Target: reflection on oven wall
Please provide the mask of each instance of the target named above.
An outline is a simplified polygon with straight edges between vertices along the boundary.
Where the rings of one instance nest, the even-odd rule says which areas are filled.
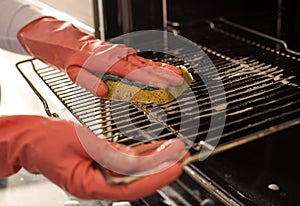
[[[104,15],[105,33],[106,38],[110,38],[118,36],[129,32],[141,30],[154,29],[162,29],[162,0],[142,0],[144,1],[136,0],[103,0]]]
[[[190,25],[200,20],[222,17],[245,26],[281,39],[286,41],[290,49],[300,51],[300,41],[298,37],[300,36],[300,1],[276,0],[266,0],[262,1],[256,0],[247,1],[235,0],[211,0],[207,1],[195,0],[169,0],[167,3],[167,16],[169,21],[174,22],[178,22],[182,25],[188,24]],[[104,0],[105,24],[106,35],[108,38],[132,31],[147,29],[161,29],[163,25],[162,14],[162,4],[163,0]]]

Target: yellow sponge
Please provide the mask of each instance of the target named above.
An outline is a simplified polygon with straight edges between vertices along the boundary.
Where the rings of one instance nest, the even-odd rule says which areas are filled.
[[[194,80],[192,76],[184,66],[179,66],[183,74],[185,81],[182,85],[174,87],[169,87],[165,89],[151,89],[153,90],[143,89],[139,88],[139,87],[124,83],[118,80],[118,81],[109,80],[105,81],[109,89],[108,93],[105,98],[112,100],[115,100],[131,102],[137,102],[147,104],[153,103],[159,105],[167,103],[173,100],[184,92],[188,87]]]

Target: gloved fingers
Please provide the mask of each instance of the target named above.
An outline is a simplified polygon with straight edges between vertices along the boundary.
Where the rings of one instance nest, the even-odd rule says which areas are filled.
[[[72,174],[73,179],[70,179],[69,183],[66,188],[71,194],[83,199],[104,199],[114,201],[131,201],[136,200],[140,198],[148,196],[152,194],[157,190],[175,180],[181,173],[182,169],[180,164],[175,164],[165,170],[152,174],[148,176],[142,176],[136,180],[130,183],[126,184],[125,183],[119,184],[111,184],[107,182],[105,177],[100,170],[94,168],[86,162],[82,164],[77,166],[76,170],[74,170],[74,174]]]
[[[137,145],[138,146],[131,147],[131,149],[134,153],[136,155],[150,155],[156,152],[158,152],[168,147],[173,144],[180,150],[184,150],[184,145],[182,141],[174,138],[175,139],[163,140],[157,141],[149,143]]]
[[[161,145],[158,145],[159,142],[141,145],[140,145],[136,147],[132,148],[136,154],[137,155],[141,155],[144,157],[140,162],[138,169],[138,171],[145,171],[151,173],[151,172],[161,170],[168,167],[175,162],[179,162],[183,160],[183,156],[184,158],[189,152],[185,150],[185,146],[183,142],[181,140],[177,139],[169,139],[171,140],[163,141]],[[157,146],[157,148],[153,150],[153,146]]]
[[[134,64],[142,66],[145,66],[145,64],[153,66],[161,67],[161,68],[170,70],[170,71],[174,72],[179,75],[183,75],[182,74],[181,70],[177,67],[172,65],[160,62],[153,61],[149,59],[147,59],[137,55],[131,55],[130,60],[132,62],[134,62]]]
[[[152,87],[159,88],[166,88],[170,86],[177,86],[181,85],[184,81],[183,77],[173,72],[168,70],[164,70],[159,67],[153,66],[146,66],[132,71],[125,76],[125,78],[133,80]]]
[[[170,85],[169,80],[156,74],[151,71],[151,69],[144,69],[146,68],[141,69],[134,64],[125,60],[126,59],[121,59],[111,67],[108,71],[110,73],[114,75],[115,75],[135,81],[144,85],[156,88],[166,88]]]
[[[161,170],[164,170],[182,159],[186,152],[183,142],[178,139],[174,139],[170,140],[161,142],[163,143],[158,142],[140,145],[136,147],[132,148],[119,144],[112,144],[113,149],[111,151],[107,150],[106,152],[108,157],[107,161],[103,166],[108,169],[116,173],[126,175],[134,175],[141,172],[151,174]]]
[[[147,59],[144,58],[137,55],[129,55],[127,59],[127,61],[137,66],[138,68],[147,70],[148,71],[150,75],[157,76],[164,79],[168,81],[169,85],[176,86],[180,85],[184,82],[183,81],[182,73],[180,69],[174,66],[167,64],[159,62],[155,62],[151,60]]]
[[[183,142],[180,141],[182,140],[176,139],[168,139],[170,140],[165,140],[157,141],[152,143],[144,144],[139,145],[133,148],[132,149],[136,155],[150,155],[163,149],[164,149],[175,142],[179,142],[179,147],[184,147]],[[178,161],[181,162],[190,156],[190,152],[186,151],[185,152],[174,154],[173,158],[174,161]]]
[[[139,69],[140,70],[145,70],[145,72],[147,72],[151,75],[158,77],[159,77],[168,81],[169,85],[173,86],[177,86],[181,85],[184,81],[183,77],[182,76],[175,73],[174,72],[167,69],[162,69],[161,67],[153,66],[147,66]]]
[[[154,153],[158,152],[175,143],[178,144],[178,151],[183,150],[184,146],[183,142],[181,140],[177,139],[168,139],[170,140],[165,140],[157,141],[152,143],[144,144],[139,145],[133,148],[132,149],[136,155],[150,155]],[[171,157],[171,160],[181,162],[190,156],[190,153],[187,151],[182,151],[184,152],[179,152]]]
[[[106,84],[100,79],[96,76],[92,74],[86,70],[82,68],[75,66],[71,66],[73,67],[69,67],[66,71],[71,80],[75,83],[81,86],[93,94],[98,97],[102,97],[106,96],[108,92],[108,88]]]
[[[95,136],[86,129],[80,126],[76,131],[82,145],[85,149],[88,155],[92,158],[99,164],[99,166],[107,169],[119,174],[126,175],[132,175],[141,172],[147,173],[151,173],[168,168],[177,161],[180,161],[185,153],[185,146],[182,141],[178,139],[174,139],[165,141],[160,145],[157,143],[141,145],[134,148],[129,147],[121,144],[108,142]]]
[[[157,141],[149,143],[143,143],[139,145],[132,147],[131,148],[131,152],[132,150],[135,155],[148,155],[152,153],[158,149],[158,148],[163,147],[166,143],[168,141],[174,141],[172,140],[159,140],[161,141]]]

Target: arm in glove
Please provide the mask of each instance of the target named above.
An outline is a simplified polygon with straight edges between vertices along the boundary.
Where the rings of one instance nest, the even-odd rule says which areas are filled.
[[[169,183],[179,176],[182,170],[180,164],[176,161],[182,159],[185,152],[183,143],[177,139],[165,141],[154,150],[145,154],[140,159],[139,152],[146,151],[160,142],[132,148],[103,140],[93,135],[90,131],[83,127],[70,122],[42,117],[36,116],[7,116],[5,117],[0,117],[0,149],[1,153],[0,162],[0,177],[8,176],[15,173],[22,167],[32,173],[41,174],[56,184],[70,193],[80,198],[87,199],[130,200],[137,199],[151,194],[161,187]],[[155,168],[159,165],[165,165],[165,167],[135,181],[128,184],[108,184],[105,180],[101,171],[104,165],[108,169],[113,168],[114,172],[125,174],[129,174]],[[98,164],[90,156],[95,156]]]
[[[182,84],[184,81],[179,68],[173,66],[151,61],[143,58],[137,55],[135,50],[120,44],[113,44],[95,38],[82,32],[69,23],[64,21],[60,21],[52,17],[42,17],[31,22],[23,27],[18,33],[18,39],[28,53],[46,63],[54,66],[67,73],[72,81],[80,85],[97,96],[104,97],[107,93],[107,87],[103,81],[98,78],[102,73],[108,73],[129,79],[148,86],[159,88],[165,88],[169,86],[176,86]]]

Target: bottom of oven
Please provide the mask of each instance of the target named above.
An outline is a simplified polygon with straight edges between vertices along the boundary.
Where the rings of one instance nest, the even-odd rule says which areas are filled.
[[[300,152],[298,148],[300,141],[296,134],[300,129],[299,125],[287,130],[265,138],[233,149],[211,157],[202,162],[198,162],[188,165],[188,167],[178,180],[160,190],[155,194],[142,200],[132,203],[132,205],[150,205],[163,206],[167,205],[176,206],[192,206],[197,205],[206,206],[229,205],[293,205],[300,200],[298,193],[300,190],[300,169],[298,169]]]

